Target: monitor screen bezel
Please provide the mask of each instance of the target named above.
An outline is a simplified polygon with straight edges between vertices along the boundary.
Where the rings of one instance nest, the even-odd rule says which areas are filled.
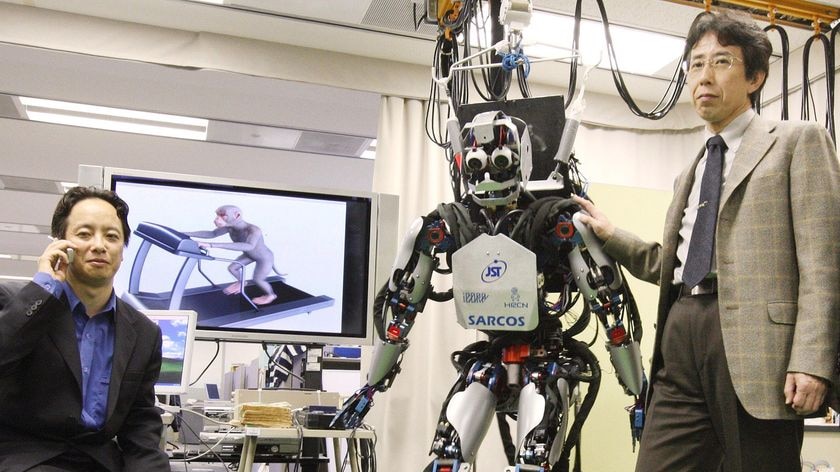
[[[202,340],[253,343],[280,343],[326,345],[372,345],[375,337],[372,313],[375,294],[382,282],[378,280],[377,274],[386,274],[384,268],[393,261],[387,257],[395,252],[395,242],[398,200],[396,196],[356,190],[311,188],[258,181],[135,169],[81,165],[79,169],[79,185],[94,185],[101,188],[113,189],[117,178],[137,178],[171,183],[200,184],[231,188],[252,189],[264,192],[268,191],[289,192],[339,198],[359,198],[368,199],[370,203],[369,236],[367,251],[368,274],[367,278],[364,329],[364,335],[347,335],[327,333],[275,332],[262,331],[258,332],[232,331],[214,329],[197,325],[195,339]]]
[[[186,394],[189,389],[193,351],[196,332],[197,312],[188,310],[145,310],[139,310],[150,319],[172,317],[188,317],[187,331],[185,343],[183,365],[181,375],[180,383],[176,385],[162,385],[158,383],[155,384],[155,393],[158,395],[177,395]]]

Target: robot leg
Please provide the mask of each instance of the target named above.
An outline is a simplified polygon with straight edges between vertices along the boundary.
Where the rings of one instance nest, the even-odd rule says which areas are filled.
[[[459,472],[465,472],[471,470],[471,465],[475,460],[478,449],[486,434],[495,415],[496,397],[487,387],[478,382],[473,382],[464,390],[453,395],[446,408],[446,423],[439,426],[433,446],[433,450],[437,456],[433,463],[432,470],[436,472],[444,471]]]
[[[544,396],[538,391],[535,384],[531,383],[527,385],[520,391],[517,410],[518,415],[517,428],[517,465],[505,468],[505,472],[523,472],[527,471],[542,472],[549,471],[544,466],[555,463],[561,456],[569,423],[569,411],[571,388],[566,379],[559,377],[554,394]],[[557,416],[552,418],[547,416]]]
[[[565,444],[566,434],[569,424],[569,417],[570,397],[572,393],[572,389],[567,380],[560,377],[557,381],[557,387],[559,394],[559,406],[561,413],[561,423],[552,445],[549,455],[549,463],[554,464],[559,460]]]

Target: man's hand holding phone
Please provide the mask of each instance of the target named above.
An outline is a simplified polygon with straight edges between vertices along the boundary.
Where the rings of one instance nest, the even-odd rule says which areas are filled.
[[[66,280],[67,271],[69,266],[73,261],[75,254],[75,250],[69,241],[60,239],[50,238],[54,241],[49,244],[38,260],[38,268],[39,272],[47,273],[57,280],[62,281]]]

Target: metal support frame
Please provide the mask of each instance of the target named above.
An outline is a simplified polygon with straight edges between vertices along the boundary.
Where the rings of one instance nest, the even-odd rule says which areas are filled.
[[[744,11],[752,15],[755,19],[769,21],[773,24],[782,24],[799,28],[813,30],[820,32],[829,32],[833,22],[840,19],[840,8],[825,5],[805,0],[717,0],[713,2],[708,0],[663,0],[673,3],[703,8],[708,12],[713,3],[715,8],[725,8]]]

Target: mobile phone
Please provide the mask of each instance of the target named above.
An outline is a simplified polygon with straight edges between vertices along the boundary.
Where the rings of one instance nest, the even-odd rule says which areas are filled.
[[[73,248],[66,248],[65,253],[66,251],[68,262],[68,267],[73,262],[75,254],[75,252]],[[58,259],[55,264],[54,269],[56,271],[60,270],[61,263],[61,259]]]

